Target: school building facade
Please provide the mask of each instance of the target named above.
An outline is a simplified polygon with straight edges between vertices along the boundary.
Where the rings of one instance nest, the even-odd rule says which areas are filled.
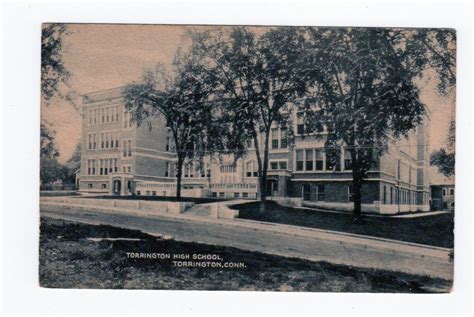
[[[83,98],[82,147],[81,166],[78,183],[81,192],[93,194],[128,195],[171,196],[176,195],[176,156],[174,152],[173,140],[164,118],[156,117],[137,127],[131,120],[131,116],[124,108],[121,97],[121,87],[87,94]],[[283,128],[276,126],[271,129],[267,191],[270,199],[285,201],[296,201],[303,205],[321,208],[351,210],[353,206],[351,164],[349,152],[344,149],[324,150],[324,141],[307,131],[301,118],[295,113],[292,127]],[[409,134],[409,138],[389,141],[387,152],[379,158],[370,171],[362,189],[362,211],[386,214],[429,210],[430,193],[427,169],[429,159],[427,149],[429,113],[425,121]],[[256,199],[259,191],[256,153],[250,144],[246,156],[236,162],[230,156],[220,160],[205,158],[202,162],[192,161],[186,163],[183,170],[182,197],[206,197]],[[289,143],[287,138],[289,128],[294,130],[294,142]],[[338,159],[326,159],[331,155]]]

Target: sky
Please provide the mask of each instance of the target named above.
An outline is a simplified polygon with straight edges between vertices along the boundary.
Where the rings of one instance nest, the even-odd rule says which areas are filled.
[[[170,64],[178,47],[186,44],[185,32],[189,27],[182,26],[160,25],[88,24],[68,24],[69,35],[65,37],[63,55],[65,66],[71,74],[70,87],[77,95],[122,86],[133,81],[138,81],[145,70],[154,67],[157,63]],[[54,99],[49,106],[42,106],[42,118],[47,121],[55,132],[56,143],[60,153],[59,161],[63,162],[70,158],[79,141],[81,129],[79,112],[71,105],[64,101]],[[445,146],[449,123],[454,114],[455,96],[441,97],[435,91],[436,79],[432,74],[428,74],[419,84],[421,101],[427,105],[430,110],[431,117],[429,146],[431,150]],[[63,86],[64,92],[68,91]]]

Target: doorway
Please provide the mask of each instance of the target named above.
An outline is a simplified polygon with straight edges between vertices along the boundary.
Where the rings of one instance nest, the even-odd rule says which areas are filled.
[[[119,179],[115,179],[113,182],[113,194],[116,195],[120,195],[121,193],[121,180]]]
[[[303,200],[306,201],[310,201],[311,199],[311,188],[310,184],[303,184],[302,188],[302,192]]]
[[[274,179],[271,179],[267,180],[267,195],[270,196],[277,196],[278,194],[278,180]]]

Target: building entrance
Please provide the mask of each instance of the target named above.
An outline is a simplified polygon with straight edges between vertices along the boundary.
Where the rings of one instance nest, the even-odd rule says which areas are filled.
[[[120,195],[121,193],[121,183],[120,179],[115,179],[113,182],[113,194],[116,195]]]

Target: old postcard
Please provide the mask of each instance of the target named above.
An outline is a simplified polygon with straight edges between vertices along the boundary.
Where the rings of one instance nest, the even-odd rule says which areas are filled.
[[[129,289],[424,293],[447,293],[452,289],[454,263],[456,31],[451,29],[398,28],[90,24],[42,24],[41,53],[40,286],[51,288],[84,288]]]

